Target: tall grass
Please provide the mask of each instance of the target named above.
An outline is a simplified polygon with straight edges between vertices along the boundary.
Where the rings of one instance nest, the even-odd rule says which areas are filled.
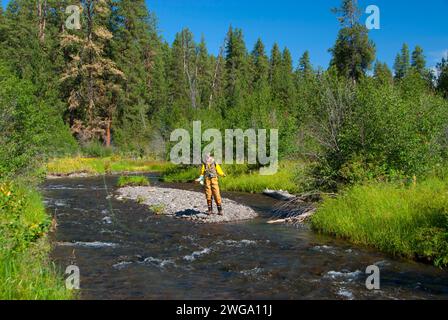
[[[50,227],[50,220],[44,209],[41,198],[36,192],[24,187],[20,187],[7,183],[0,183],[0,299],[28,300],[33,299],[69,299],[73,296],[65,288],[62,276],[49,261],[48,256],[50,249],[47,233]]]
[[[97,158],[73,157],[75,158],[60,158],[51,160],[47,165],[47,173],[51,175],[68,175],[77,173],[98,174],[132,172],[157,172],[165,170],[172,166],[170,163],[148,160],[139,160],[125,159],[114,155],[113,157]]]
[[[143,176],[123,176],[118,179],[117,186],[121,188],[121,187],[132,186],[149,186],[150,182],[147,177]]]
[[[348,239],[356,244],[369,245],[396,256],[402,256],[408,258],[428,260],[438,266],[448,266],[448,180],[432,178],[416,185],[406,186],[386,183],[357,186],[351,188],[335,199],[326,199],[312,219],[312,226],[317,231]]]
[[[223,191],[236,191],[257,193],[262,192],[267,189],[276,190],[283,190],[295,193],[301,192],[299,179],[303,176],[304,168],[303,163],[290,161],[282,161],[279,166],[279,170],[275,175],[264,176],[260,175],[258,168],[246,165],[223,165],[223,169],[227,176],[220,179],[220,186]],[[166,182],[181,182],[179,183],[191,182],[198,178],[200,171],[199,166],[187,166],[185,167],[173,167],[164,171],[162,180]]]

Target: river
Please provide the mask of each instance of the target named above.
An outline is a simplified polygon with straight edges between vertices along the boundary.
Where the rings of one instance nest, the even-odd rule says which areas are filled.
[[[41,186],[48,211],[57,218],[58,226],[57,231],[51,235],[54,247],[50,256],[63,271],[69,265],[78,265],[80,272],[80,299],[326,299],[448,299],[448,272],[421,263],[393,258],[372,249],[354,246],[347,242],[316,234],[306,227],[296,227],[284,225],[270,225],[266,223],[279,202],[263,195],[238,193],[223,193],[226,197],[252,207],[261,217],[251,221],[227,224],[205,225],[150,214],[146,208],[131,201],[121,202],[112,197],[118,177],[110,177],[74,178],[48,180]],[[381,290],[371,291],[366,289],[366,268],[374,263],[380,267]],[[149,175],[154,185],[179,189],[198,190],[198,186],[181,184],[166,184],[159,182],[156,175]]]

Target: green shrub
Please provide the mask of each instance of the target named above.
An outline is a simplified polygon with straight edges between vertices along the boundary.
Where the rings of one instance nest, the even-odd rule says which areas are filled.
[[[123,176],[118,179],[117,187],[135,186],[149,186],[150,184],[149,180],[147,177],[143,176]]]
[[[387,83],[380,83],[374,79],[368,78],[361,81],[355,86],[340,78],[335,79],[329,74],[324,76],[318,94],[319,100],[313,110],[308,130],[321,147],[316,152],[321,155],[311,173],[315,178],[315,188],[336,189],[341,186],[372,180],[387,181],[424,175],[435,165],[443,160],[447,148],[441,142],[445,136],[445,129],[448,122],[448,102],[427,90],[427,84],[418,76],[411,74],[398,85]]]
[[[4,182],[0,184],[0,300],[7,299],[69,299],[73,296],[65,289],[63,277],[50,262],[48,256],[51,249],[46,235],[50,226],[50,221],[43,206],[41,197],[35,192],[27,188]]]
[[[15,178],[19,175],[25,176],[33,174],[35,169],[39,167],[45,162],[48,153],[59,154],[69,153],[76,148],[76,144],[69,131],[68,127],[63,124],[62,119],[54,110],[53,101],[41,98],[37,88],[33,83],[16,77],[4,64],[0,62],[0,178]]]
[[[98,141],[93,141],[88,143],[84,146],[82,146],[81,150],[82,154],[83,154],[88,157],[102,158],[111,157],[113,154],[113,150],[111,147],[107,147],[102,144]]]
[[[166,206],[162,204],[158,204],[160,205],[153,205],[149,206],[149,208],[153,213],[157,215],[161,215],[164,214],[165,210],[166,210]]]

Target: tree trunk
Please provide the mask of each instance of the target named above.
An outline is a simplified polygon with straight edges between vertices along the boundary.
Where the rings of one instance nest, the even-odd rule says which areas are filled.
[[[38,0],[37,5],[38,16],[39,30],[38,36],[41,43],[44,43],[45,39],[46,22],[47,6],[47,0]]]
[[[106,147],[108,147],[108,149],[111,145],[111,120],[109,119],[107,120],[106,137]]]
[[[218,74],[220,66],[220,61],[223,55],[224,49],[224,45],[220,48],[220,52],[217,58],[217,60],[214,75],[213,77],[211,91],[209,99],[208,109],[210,110],[212,107],[213,100],[214,96]]]

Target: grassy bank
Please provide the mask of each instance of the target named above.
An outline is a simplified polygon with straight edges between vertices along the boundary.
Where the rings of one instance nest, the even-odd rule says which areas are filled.
[[[110,156],[112,157],[94,158],[79,157],[71,158],[60,158],[49,161],[46,168],[48,175],[57,175],[61,176],[82,173],[90,174],[92,175],[109,173],[138,172],[158,172],[166,170],[172,166],[170,163],[150,160],[137,160],[127,159],[116,156]]]
[[[373,246],[392,255],[432,262],[437,266],[448,266],[448,179],[432,178],[412,186],[388,184],[376,184],[361,186],[356,186],[348,190],[335,199],[326,199],[312,219],[312,225],[315,230],[349,240],[356,244]]]
[[[20,187],[7,183],[0,183],[0,300],[9,299],[31,300],[36,299],[69,299],[73,296],[65,289],[63,277],[50,262],[48,258],[50,247],[47,236],[51,223],[50,219],[43,206],[41,198],[36,192],[24,187]]]
[[[277,174],[269,176],[261,176],[258,169],[247,165],[223,165],[223,169],[227,176],[220,179],[220,186],[223,191],[235,191],[257,193],[262,192],[267,189],[276,190],[284,190],[293,193],[297,193],[301,191],[298,181],[303,176],[304,166],[301,162],[286,161],[282,161],[279,166],[279,170]],[[163,175],[162,180],[166,182],[191,182],[198,178],[200,171],[199,166],[190,166],[186,167],[173,167],[165,170]]]
[[[120,188],[124,187],[149,186],[150,182],[148,178],[144,176],[122,176],[118,178],[117,187],[121,187]]]

